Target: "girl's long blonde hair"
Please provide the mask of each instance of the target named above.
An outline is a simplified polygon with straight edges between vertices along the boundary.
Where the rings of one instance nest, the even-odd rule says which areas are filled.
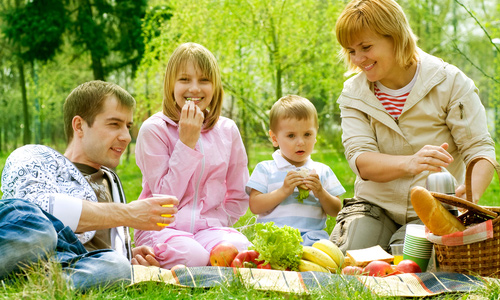
[[[183,70],[188,62],[193,62],[200,70],[205,77],[212,82],[214,92],[212,100],[205,113],[204,129],[211,129],[217,122],[222,110],[223,90],[219,68],[215,57],[210,51],[201,45],[194,43],[183,43],[172,54],[167,65],[164,80],[163,113],[173,121],[178,122],[180,118],[180,108],[177,104],[174,97],[174,91],[175,83],[178,73]]]

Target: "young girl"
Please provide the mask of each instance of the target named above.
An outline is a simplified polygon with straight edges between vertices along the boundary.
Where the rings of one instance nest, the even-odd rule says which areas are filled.
[[[160,231],[135,231],[135,241],[137,245],[148,245],[154,248],[157,260],[163,268],[170,268],[178,263],[188,266],[205,266],[209,264],[209,253],[214,246],[223,241],[230,242],[240,250],[246,249],[250,244],[246,237],[234,229],[227,227],[234,224],[248,209],[248,197],[245,191],[245,185],[249,177],[246,153],[237,127],[234,121],[221,116],[223,91],[219,69],[214,55],[200,44],[186,43],[179,46],[172,55],[167,65],[164,82],[163,112],[159,112],[152,116],[141,125],[136,144],[136,161],[143,174],[143,190],[139,199],[147,198],[155,194],[175,195],[179,200],[178,211],[175,222]]]

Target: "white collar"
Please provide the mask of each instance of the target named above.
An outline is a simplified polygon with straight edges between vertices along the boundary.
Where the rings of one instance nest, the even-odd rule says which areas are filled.
[[[284,158],[281,154],[280,148],[272,154],[272,156],[278,168],[279,169],[283,169],[287,171],[289,170],[293,170],[297,169],[297,167],[293,165]],[[304,167],[311,170],[314,169],[312,160],[309,155],[306,162],[302,167]]]

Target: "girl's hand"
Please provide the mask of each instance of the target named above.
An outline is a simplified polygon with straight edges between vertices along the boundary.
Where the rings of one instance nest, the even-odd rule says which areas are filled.
[[[179,123],[179,138],[184,144],[193,149],[194,149],[199,138],[204,119],[204,114],[196,104],[192,101],[188,101],[182,108]]]
[[[139,246],[132,249],[132,253],[133,257],[131,260],[131,264],[133,265],[152,266],[160,267],[160,264],[156,259],[153,248],[148,246],[142,245],[143,246]]]
[[[448,143],[444,143],[440,146],[427,145],[421,148],[418,152],[411,156],[408,165],[408,173],[412,175],[416,175],[424,171],[440,172],[442,167],[447,167],[452,161],[453,163],[453,158],[450,153],[447,152],[448,147]]]

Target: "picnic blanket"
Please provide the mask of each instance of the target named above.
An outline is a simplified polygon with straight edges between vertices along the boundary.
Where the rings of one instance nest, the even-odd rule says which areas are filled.
[[[496,279],[471,276],[455,273],[431,273],[403,274],[386,277],[354,276],[316,272],[300,272],[243,268],[215,267],[192,267],[179,269],[172,271],[155,267],[133,266],[132,271],[132,284],[147,281],[155,281],[178,286],[197,288],[209,288],[220,284],[242,283],[249,288],[299,294],[308,294],[315,289],[324,288],[352,288],[362,290],[368,289],[375,294],[382,296],[417,297],[431,296],[444,293],[465,292],[469,293],[486,286],[490,283],[500,284],[500,280]]]

